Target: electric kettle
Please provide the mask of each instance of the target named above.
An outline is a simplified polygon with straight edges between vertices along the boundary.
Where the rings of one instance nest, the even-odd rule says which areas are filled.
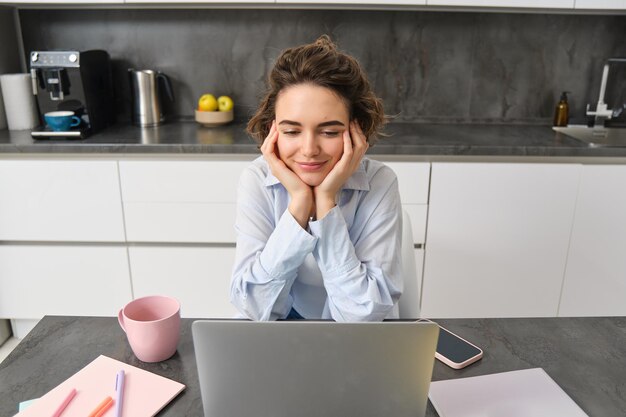
[[[134,124],[144,127],[160,125],[164,120],[161,101],[164,89],[171,101],[174,101],[173,89],[169,78],[161,72],[150,70],[142,70],[128,69],[129,73],[133,103],[132,108]]]

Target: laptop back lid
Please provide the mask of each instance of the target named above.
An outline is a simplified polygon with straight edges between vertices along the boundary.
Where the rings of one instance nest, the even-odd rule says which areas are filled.
[[[257,322],[230,320],[201,320],[193,323],[192,330],[205,417],[305,417],[366,416],[422,417],[425,413],[439,330],[437,324],[412,322],[351,323],[299,321]]]

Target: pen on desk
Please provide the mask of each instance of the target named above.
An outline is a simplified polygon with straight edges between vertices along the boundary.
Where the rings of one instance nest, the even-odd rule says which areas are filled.
[[[103,415],[113,404],[113,399],[109,396],[108,395],[89,415],[89,417],[99,417]]]
[[[116,388],[115,386],[116,394],[116,406],[115,417],[122,417],[122,409],[124,392],[125,374],[124,370],[120,370],[117,374],[116,379]]]
[[[68,394],[61,404],[58,407],[52,415],[52,417],[59,417],[71,401],[73,399],[77,392],[75,388],[73,388]]]

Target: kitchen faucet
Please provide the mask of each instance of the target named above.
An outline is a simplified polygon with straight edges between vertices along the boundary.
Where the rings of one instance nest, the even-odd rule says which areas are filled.
[[[609,65],[612,63],[626,63],[626,58],[609,58],[604,65],[601,83],[599,98],[595,111],[589,111],[590,105],[587,104],[586,112],[587,116],[595,116],[595,120],[594,127],[604,127],[604,120],[609,120],[613,117],[618,117],[621,113],[625,105],[622,105],[618,108],[614,110],[608,108],[607,104],[604,101],[605,93],[609,70]]]

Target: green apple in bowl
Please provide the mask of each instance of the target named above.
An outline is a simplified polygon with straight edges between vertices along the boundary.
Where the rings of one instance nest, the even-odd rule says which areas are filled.
[[[198,102],[198,110],[201,111],[217,111],[218,109],[218,100],[211,94],[203,94],[200,98]]]
[[[223,112],[230,111],[233,109],[234,103],[232,99],[230,97],[226,96],[220,96],[217,100],[218,106],[218,110]]]

